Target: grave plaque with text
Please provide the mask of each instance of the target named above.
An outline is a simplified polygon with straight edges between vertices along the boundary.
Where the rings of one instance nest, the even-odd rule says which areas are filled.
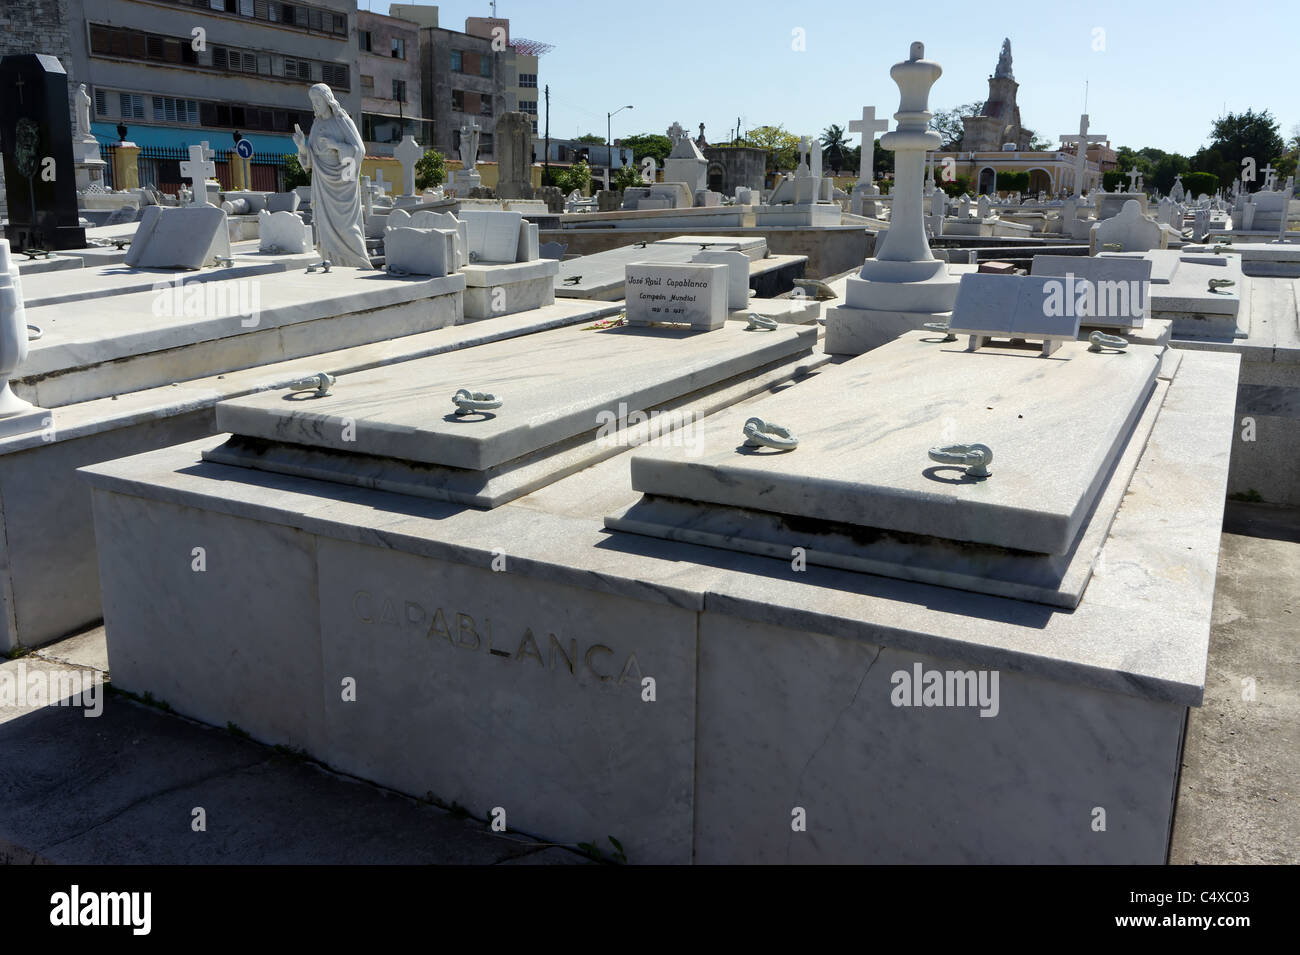
[[[629,325],[641,325],[653,323],[685,323],[699,329],[710,330],[722,328],[727,316],[729,266],[718,264],[660,264],[643,262],[627,264],[626,269],[626,314]]]

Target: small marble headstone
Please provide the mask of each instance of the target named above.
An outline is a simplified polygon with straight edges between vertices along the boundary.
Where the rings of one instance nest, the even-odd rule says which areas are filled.
[[[750,295],[749,282],[751,259],[740,251],[705,249],[692,256],[692,262],[713,263],[727,265],[729,269],[727,308],[732,309],[748,308]]]
[[[301,200],[298,193],[294,191],[284,193],[274,193],[268,198],[266,207],[271,213],[284,211],[289,212],[297,212]]]
[[[1101,251],[1109,244],[1119,244],[1121,251],[1145,251],[1164,248],[1167,242],[1166,234],[1159,224],[1143,216],[1138,201],[1132,199],[1125,201],[1118,215],[1094,225],[1091,232],[1093,253]]]
[[[286,211],[270,212],[265,209],[258,213],[259,237],[259,251],[292,254],[299,254],[313,251],[312,228],[305,224],[298,214]]]
[[[147,207],[125,258],[126,265],[137,268],[163,268],[198,269],[213,264],[217,257],[229,258],[231,253],[226,213],[216,207],[201,204],[182,208]]]
[[[711,263],[669,264],[641,262],[628,264],[625,268],[626,319],[629,325],[644,325],[652,323],[685,323],[702,330],[718,330],[726,324],[731,266]]]

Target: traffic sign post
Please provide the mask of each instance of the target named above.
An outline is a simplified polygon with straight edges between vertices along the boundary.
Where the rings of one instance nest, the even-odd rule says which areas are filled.
[[[242,178],[245,189],[252,191],[251,166],[250,161],[254,151],[253,145],[248,138],[240,138],[235,145],[235,150],[242,167]]]

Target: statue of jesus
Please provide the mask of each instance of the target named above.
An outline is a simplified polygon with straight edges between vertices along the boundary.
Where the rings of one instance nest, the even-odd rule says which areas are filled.
[[[308,92],[316,115],[308,137],[296,123],[293,136],[303,168],[312,172],[311,203],[313,216],[318,232],[318,246],[322,256],[334,265],[368,269],[372,268],[365,244],[360,189],[360,167],[365,154],[364,144],[354,123],[344,108],[337,101],[328,85],[321,83],[312,86]]]

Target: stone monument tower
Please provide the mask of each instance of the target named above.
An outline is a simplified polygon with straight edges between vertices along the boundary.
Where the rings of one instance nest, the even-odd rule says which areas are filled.
[[[1017,150],[1028,150],[1033,137],[1033,132],[1021,126],[1019,109],[1016,101],[1018,86],[1012,71],[1012,58],[1010,40],[1004,39],[995,71],[989,78],[989,95],[979,115],[961,118],[965,129],[960,149],[967,151],[999,151],[1005,143],[1015,143]]]

